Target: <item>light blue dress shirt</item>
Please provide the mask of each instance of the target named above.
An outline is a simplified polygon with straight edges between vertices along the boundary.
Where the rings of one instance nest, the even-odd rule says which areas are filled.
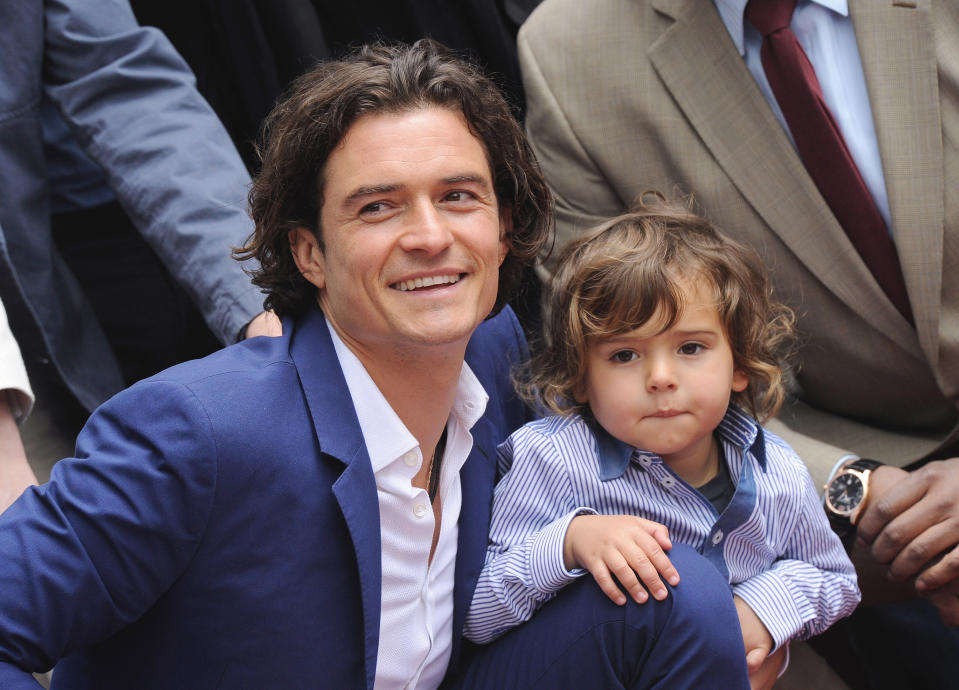
[[[488,552],[466,622],[465,635],[472,640],[485,643],[532,616],[535,610],[585,571],[566,571],[563,560],[563,543],[569,522],[580,513],[633,514],[666,524],[673,542],[693,546],[727,578],[734,593],[750,606],[769,631],[777,647],[792,639],[806,639],[853,612],[860,599],[854,568],[837,536],[830,528],[809,473],[792,448],[735,407],[730,407],[718,430],[736,492],[721,515],[702,494],[679,477],[658,455],[629,447],[579,416],[549,417],[526,424],[499,447],[500,459],[513,465],[495,489]]]
[[[853,25],[849,16],[847,0],[799,0],[790,25],[814,68],[822,89],[824,99],[839,127],[848,148],[887,227],[891,228],[889,204],[868,93]],[[744,56],[747,66],[775,115],[791,138],[790,131],[767,80],[760,56],[762,37],[752,24],[743,18],[747,0],[714,0],[719,14],[740,54]]]

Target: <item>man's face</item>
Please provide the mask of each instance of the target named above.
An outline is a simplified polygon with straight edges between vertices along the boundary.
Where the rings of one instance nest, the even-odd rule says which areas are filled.
[[[421,352],[424,347],[464,343],[493,307],[497,292],[499,267],[507,252],[505,233],[484,148],[470,132],[460,112],[430,107],[407,112],[368,114],[358,119],[329,157],[323,175],[323,203],[320,215],[323,251],[307,228],[291,231],[291,243],[297,263],[306,278],[318,287],[322,310],[346,343],[367,363],[363,354]]]

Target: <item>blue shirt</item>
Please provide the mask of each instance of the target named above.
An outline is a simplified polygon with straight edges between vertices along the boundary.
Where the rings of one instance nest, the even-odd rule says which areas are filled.
[[[823,92],[823,97],[837,123],[852,157],[887,227],[891,228],[890,209],[866,83],[853,25],[849,16],[847,0],[798,0],[790,25],[813,67]],[[721,19],[766,100],[787,134],[791,137],[789,128],[768,83],[760,56],[762,37],[752,24],[744,19],[744,10],[748,0],[714,0]]]
[[[583,512],[638,515],[667,525],[673,543],[685,543],[697,549],[727,577],[734,593],[747,603],[767,627],[777,647],[790,640],[809,638],[853,611],[860,599],[855,572],[840,542],[830,528],[808,471],[793,450],[778,437],[762,428],[747,415],[731,405],[717,431],[737,491],[721,516],[704,496],[680,478],[659,456],[623,444],[579,416],[552,416],[526,424],[499,447],[500,461],[513,463],[495,491],[488,553],[467,618],[465,633],[472,640],[484,643],[531,617],[536,608],[586,571],[566,571],[563,562],[563,541],[570,520]]]

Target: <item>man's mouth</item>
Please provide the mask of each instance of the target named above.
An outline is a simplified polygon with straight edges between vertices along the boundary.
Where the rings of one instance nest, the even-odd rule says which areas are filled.
[[[402,281],[393,284],[389,287],[402,291],[410,291],[446,285],[450,285],[458,282],[461,278],[461,274],[431,276]]]

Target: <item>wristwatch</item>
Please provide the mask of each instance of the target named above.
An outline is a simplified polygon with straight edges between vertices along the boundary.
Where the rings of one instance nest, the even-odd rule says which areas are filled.
[[[824,487],[824,503],[831,527],[839,537],[846,549],[847,553],[851,552],[856,533],[855,525],[868,497],[869,479],[873,470],[883,464],[875,460],[860,458],[845,465],[829,479]]]

